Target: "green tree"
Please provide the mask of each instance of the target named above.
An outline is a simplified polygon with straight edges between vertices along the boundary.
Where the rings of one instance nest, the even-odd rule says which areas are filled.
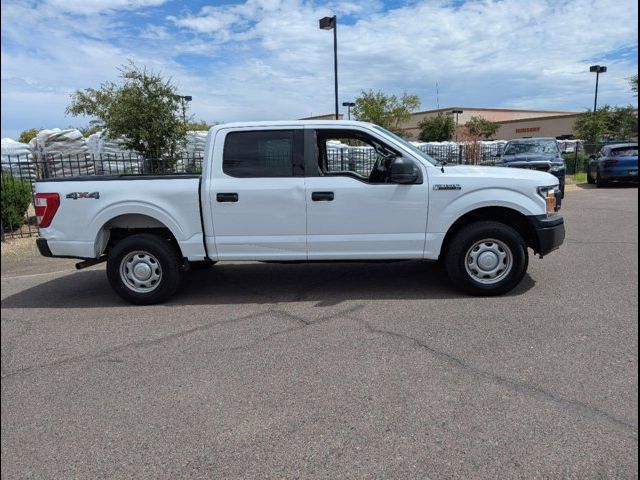
[[[455,124],[453,116],[440,113],[434,117],[427,117],[418,123],[418,127],[420,130],[419,139],[426,142],[433,141],[447,141],[452,139],[455,133]]]
[[[472,116],[464,125],[470,136],[487,140],[492,138],[496,134],[500,127],[500,124],[488,120],[482,117],[476,116]]]
[[[89,88],[75,92],[66,113],[76,116],[83,115],[94,117],[94,125],[101,127],[109,138],[124,138],[126,147],[149,159],[165,157],[165,161],[152,165],[153,169],[164,171],[172,168],[166,158],[171,159],[178,146],[184,141],[186,130],[182,118],[182,106],[177,93],[177,87],[170,79],[166,80],[159,74],[137,66],[132,62],[120,68],[120,83],[108,82],[102,84],[99,89]]]
[[[352,111],[355,118],[359,120],[373,123],[389,130],[401,136],[406,136],[406,134],[400,127],[401,124],[409,120],[413,111],[420,107],[420,101],[418,96],[405,93],[399,98],[395,95],[387,95],[380,91],[376,92],[371,90],[367,92],[362,91],[360,95],[355,101],[356,104]]]
[[[634,92],[634,93],[637,98],[638,92],[638,74],[636,74],[629,78],[632,92]]]
[[[612,107],[609,112],[608,130],[606,133],[610,135],[612,139],[622,140],[626,140],[637,137],[638,133],[638,117],[635,107],[631,106],[623,107]]]
[[[625,140],[637,136],[638,128],[638,118],[634,106],[620,107],[612,107],[608,105],[604,105],[597,110],[595,114],[590,109],[580,115],[575,122],[575,129],[579,137],[584,140],[588,144],[597,144],[605,139],[618,140]]]
[[[184,128],[188,131],[205,131],[214,126],[218,124],[218,122],[209,123],[205,120],[201,120],[197,121],[189,120]]]
[[[22,131],[20,134],[18,141],[22,143],[27,143],[37,136],[38,132],[42,129],[33,128]]]
[[[82,134],[85,138],[95,133],[102,131],[102,127],[99,125],[95,124],[95,122],[90,122],[90,125],[86,127],[81,127],[77,129],[82,133]]]

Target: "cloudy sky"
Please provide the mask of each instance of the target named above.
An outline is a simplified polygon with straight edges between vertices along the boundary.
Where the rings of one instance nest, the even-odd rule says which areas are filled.
[[[64,112],[71,92],[117,78],[117,67],[130,59],[173,78],[183,94],[194,96],[191,112],[198,119],[217,121],[287,119],[332,112],[333,104],[332,33],[318,29],[318,18],[336,13],[338,19],[340,102],[353,99],[361,90],[373,89],[401,95],[404,91],[420,95],[423,109],[436,108],[436,81],[439,86],[439,105],[583,111],[593,103],[594,76],[587,71],[591,63],[607,64],[609,70],[601,80],[600,103],[624,105],[638,101],[630,93],[627,78],[637,71],[638,39],[638,6],[635,0],[463,0],[337,0],[329,2],[306,0],[180,1],[156,0],[2,0],[1,105],[2,136],[16,136],[20,130],[32,127],[85,126],[87,119],[68,117]]]

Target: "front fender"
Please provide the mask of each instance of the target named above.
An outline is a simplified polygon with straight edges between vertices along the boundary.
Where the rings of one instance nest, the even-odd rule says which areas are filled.
[[[512,209],[526,216],[543,214],[547,211],[544,199],[535,200],[519,191],[506,188],[486,188],[463,193],[444,205],[442,209],[430,209],[430,214],[428,231],[432,233],[446,233],[451,226],[460,218],[471,211],[487,207],[500,207]]]

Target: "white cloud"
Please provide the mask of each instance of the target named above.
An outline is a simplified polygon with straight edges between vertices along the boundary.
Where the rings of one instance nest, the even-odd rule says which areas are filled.
[[[119,8],[140,8],[146,2],[115,0],[104,3],[99,15],[88,15],[80,22],[46,5],[34,13],[27,2],[3,3],[2,44],[2,132],[59,122],[79,122],[61,115],[70,92],[116,77],[116,67],[131,58],[175,78],[184,94],[193,95],[193,114],[206,120],[281,119],[331,112],[333,104],[332,34],[318,29],[319,17],[338,14],[340,101],[354,98],[361,90],[380,89],[392,93],[419,93],[425,109],[436,107],[435,82],[440,84],[440,106],[456,105],[578,110],[591,106],[594,78],[587,70],[590,63],[605,63],[610,69],[601,80],[600,103],[620,104],[634,102],[625,79],[637,71],[637,3],[629,0],[528,0],[472,0],[460,5],[444,1],[418,1],[388,11],[376,0],[364,2],[342,1],[321,5],[305,0],[248,0],[239,4],[205,7],[196,12],[173,13],[165,22],[148,22],[140,28],[119,25],[112,12]],[[32,98],[51,108],[38,108]]]
[[[49,6],[54,9],[60,12],[69,13],[80,15],[92,15],[103,12],[107,12],[117,10],[135,10],[164,4],[166,0],[46,0],[45,5]]]

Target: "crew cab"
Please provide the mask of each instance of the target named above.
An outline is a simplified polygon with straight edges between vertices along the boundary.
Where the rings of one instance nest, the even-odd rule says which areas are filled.
[[[191,268],[213,265],[217,261],[305,262],[324,261],[358,261],[418,259],[443,262],[454,287],[474,295],[496,295],[506,293],[519,284],[527,269],[530,249],[541,257],[558,248],[565,238],[564,222],[558,211],[561,202],[558,179],[549,173],[509,168],[441,164],[396,135],[376,125],[352,121],[284,121],[222,124],[209,129],[202,175],[121,175],[81,177],[43,180],[36,183],[36,208],[41,236],[36,242],[43,256],[80,258],[79,268],[106,260],[108,282],[122,298],[138,305],[163,301],[178,291],[183,275]]]

